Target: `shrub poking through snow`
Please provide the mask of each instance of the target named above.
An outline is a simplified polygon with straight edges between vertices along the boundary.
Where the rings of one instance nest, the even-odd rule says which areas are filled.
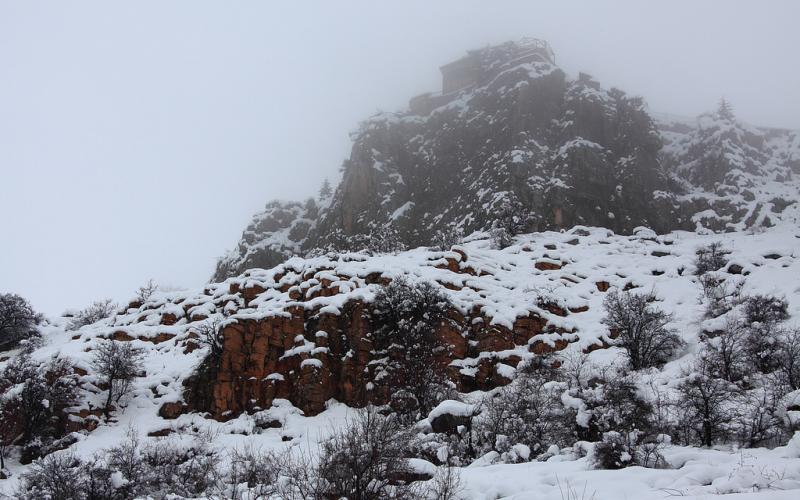
[[[417,420],[427,413],[450,392],[444,366],[437,362],[437,358],[447,347],[435,333],[443,322],[448,321],[447,313],[451,306],[448,298],[436,285],[424,281],[415,283],[399,276],[379,291],[374,299],[372,316],[373,330],[371,336],[376,354],[378,370],[375,380],[387,382],[393,387],[392,408]]]
[[[8,350],[15,347],[22,341],[38,335],[37,325],[41,322],[42,317],[34,311],[29,302],[20,296],[15,294],[0,294],[0,351]]]
[[[112,404],[120,402],[129,392],[133,381],[142,369],[142,351],[132,346],[130,342],[123,342],[112,340],[105,340],[98,345],[93,354],[92,364],[97,374],[101,379],[107,391],[106,401],[104,411],[107,418],[110,413]]]
[[[78,312],[73,318],[67,328],[67,330],[76,330],[84,326],[89,325],[110,317],[118,311],[118,305],[114,303],[110,298],[104,300],[96,301],[84,309]]]
[[[727,264],[727,260],[726,256],[729,252],[723,247],[722,243],[717,241],[697,249],[695,263],[695,275],[702,276],[710,272],[719,270]]]
[[[789,317],[788,312],[788,303],[785,298],[766,295],[754,295],[744,298],[743,303],[745,318],[748,324],[756,323],[767,324],[771,324],[786,320]]]
[[[544,452],[552,445],[564,446],[572,443],[574,436],[572,432],[574,417],[561,403],[561,393],[563,389],[560,384],[548,381],[540,377],[528,375],[519,377],[510,384],[485,397],[482,403],[482,411],[476,422],[476,432],[482,454],[492,450],[502,454],[511,451],[514,446],[520,444],[525,445],[535,456]],[[516,458],[527,460],[530,457],[520,457]]]
[[[739,393],[739,388],[733,384],[714,375],[713,368],[706,359],[701,357],[697,362],[678,387],[678,406],[680,413],[679,421],[684,431],[684,439],[688,442],[698,442],[704,446],[711,446],[717,441],[728,436],[730,432],[730,424],[735,416],[730,404]]]
[[[712,373],[716,376],[730,382],[738,382],[745,378],[752,368],[748,362],[748,354],[746,348],[746,329],[739,318],[729,316],[722,331],[715,332],[714,336],[705,340],[701,354],[705,358]]]
[[[404,480],[411,472],[407,459],[413,441],[412,436],[401,423],[400,419],[395,415],[382,415],[373,406],[360,411],[348,424],[322,443],[319,461],[318,475],[324,485],[324,498],[337,498],[346,497],[351,500],[367,500],[389,498],[404,498],[404,492],[408,487]]]
[[[792,391],[800,389],[800,329],[795,328],[790,330],[785,330],[780,341],[780,349],[778,355],[778,361],[779,365],[778,370],[782,384]]]
[[[159,288],[158,284],[152,279],[149,279],[144,285],[138,288],[136,295],[136,301],[142,304],[148,300]]]
[[[682,344],[680,337],[667,326],[673,318],[653,304],[656,298],[653,293],[639,293],[614,291],[609,292],[604,302],[606,316],[603,321],[612,331],[618,334],[617,344],[625,350],[632,369],[636,370],[664,364]]]

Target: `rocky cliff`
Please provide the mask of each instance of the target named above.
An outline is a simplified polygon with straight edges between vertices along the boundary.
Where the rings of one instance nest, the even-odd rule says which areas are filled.
[[[768,224],[797,198],[796,190],[774,197],[781,184],[799,172],[800,140],[795,132],[752,128],[737,121],[728,105],[695,121],[651,118],[643,100],[616,89],[606,89],[585,73],[571,80],[548,58],[523,57],[529,42],[519,42],[469,52],[477,62],[471,69],[473,84],[447,94],[423,95],[425,106],[415,97],[410,110],[376,115],[363,122],[354,137],[351,156],[344,164],[342,179],[332,196],[316,202],[280,204],[272,203],[249,224],[238,247],[220,260],[213,279],[220,280],[254,266],[272,267],[290,256],[333,251],[370,249],[380,251],[452,242],[455,236],[500,228],[514,233],[569,228],[578,224],[605,227],[626,235],[641,225],[659,232],[704,227],[717,231]]]

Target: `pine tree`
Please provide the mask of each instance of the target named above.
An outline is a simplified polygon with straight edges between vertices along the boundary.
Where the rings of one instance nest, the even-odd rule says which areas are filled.
[[[321,199],[325,199],[331,196],[332,194],[332,188],[327,178],[325,178],[320,188],[319,193],[319,198]]]
[[[719,103],[717,114],[718,117],[729,121],[734,121],[735,118],[731,104],[723,97],[722,97]]]

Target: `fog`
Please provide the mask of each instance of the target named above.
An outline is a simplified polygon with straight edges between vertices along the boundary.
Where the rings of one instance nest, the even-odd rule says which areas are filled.
[[[272,198],[301,199],[315,194],[325,176],[335,182],[350,146],[348,133],[373,112],[403,109],[412,95],[440,88],[439,66],[461,56],[466,50],[525,36],[544,38],[553,46],[558,64],[571,76],[585,70],[603,83],[644,97],[653,111],[689,116],[713,109],[722,95],[730,101],[741,120],[760,125],[800,129],[799,2],[674,1],[668,2],[480,2],[476,1],[330,2],[205,2],[1,1],[0,6],[0,292],[16,292],[30,299],[37,309],[53,314],[106,296],[124,302],[150,277],[167,286],[199,286],[209,278],[216,258],[235,244],[251,215]]]

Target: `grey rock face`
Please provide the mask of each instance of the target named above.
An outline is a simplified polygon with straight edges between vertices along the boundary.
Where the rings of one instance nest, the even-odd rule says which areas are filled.
[[[297,203],[270,204],[252,220],[236,250],[221,259],[213,279],[221,279],[250,267],[272,267],[291,255],[363,249],[382,251],[434,244],[447,239],[445,232],[470,233],[510,227],[515,233],[567,228],[577,225],[600,226],[625,234],[642,225],[659,232],[704,227],[719,231],[770,223],[763,213],[794,200],[766,201],[773,186],[762,185],[765,178],[784,183],[800,166],[800,140],[786,131],[766,131],[738,124],[729,109],[700,117],[696,122],[655,121],[647,112],[643,100],[616,89],[605,89],[586,74],[570,80],[555,64],[548,46],[528,40],[469,52],[465,58],[443,67],[445,92],[414,97],[408,111],[378,114],[363,122],[354,137],[350,158],[344,162],[342,180],[332,196],[310,206]]]

